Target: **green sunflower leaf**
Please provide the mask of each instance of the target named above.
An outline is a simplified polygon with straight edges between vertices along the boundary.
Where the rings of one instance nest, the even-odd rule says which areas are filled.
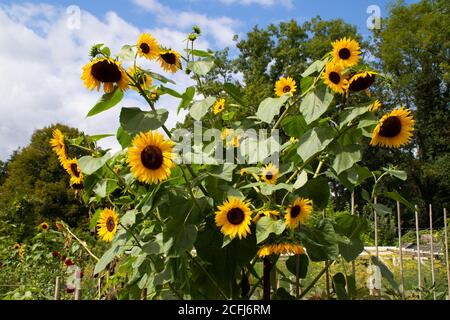
[[[143,70],[143,72],[149,75],[154,79],[160,81],[162,83],[166,83],[177,84],[174,81],[158,73],[153,72],[148,70]]]
[[[307,94],[300,106],[300,110],[304,117],[307,124],[309,124],[316,120],[326,112],[331,104],[334,98],[333,94],[329,88],[325,86],[321,86],[317,89]]]
[[[192,87],[188,87],[185,92],[182,96],[182,99],[179,105],[177,110],[177,114],[179,114],[180,110],[185,109],[186,109],[191,102],[193,98],[195,95],[196,90],[194,86],[190,86]]]
[[[111,155],[109,153],[100,158],[96,158],[89,156],[85,156],[79,159],[78,163],[81,170],[84,174],[90,175],[92,174],[104,166],[106,162],[110,159],[111,159]]]
[[[167,110],[163,109],[158,109],[155,111],[143,111],[138,108],[122,108],[120,116],[120,123],[123,128],[128,132],[134,135],[140,132],[147,132],[151,130],[155,130],[162,127],[167,120],[169,114]]]
[[[268,98],[261,102],[261,103],[256,114],[257,118],[263,121],[263,122],[270,123],[273,121],[274,117],[280,113],[281,108],[286,102],[286,101],[291,97],[287,94],[283,96],[278,98]]]
[[[105,111],[113,107],[119,103],[123,98],[124,95],[122,90],[119,88],[117,86],[113,92],[104,94],[94,107],[91,109],[87,115],[87,117],[90,117]]]
[[[189,111],[190,114],[194,120],[200,121],[203,117],[210,109],[215,102],[217,100],[213,97],[209,97],[201,101],[198,101],[194,102],[190,110]]]
[[[324,127],[315,127],[306,133],[300,138],[299,145],[297,151],[300,156],[306,163],[310,158],[324,150],[333,140],[334,136],[334,132],[333,129]]]
[[[203,61],[189,62],[187,66],[188,68],[198,75],[203,76],[204,76],[210,72],[214,65],[214,61],[204,60]]]

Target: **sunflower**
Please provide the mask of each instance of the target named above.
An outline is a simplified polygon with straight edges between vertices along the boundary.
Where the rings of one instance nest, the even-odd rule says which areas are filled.
[[[107,242],[111,242],[114,236],[117,231],[118,220],[118,216],[114,209],[110,209],[106,208],[101,211],[99,219],[97,223],[98,230],[97,233],[103,240]]]
[[[297,244],[291,243],[280,243],[278,244],[270,244],[266,245],[259,249],[257,253],[258,257],[263,258],[272,255],[290,254],[297,255],[305,254],[305,251],[303,247]]]
[[[340,65],[344,68],[351,67],[357,65],[360,59],[360,53],[361,55],[360,48],[358,42],[352,39],[348,39],[344,37],[344,38],[336,41],[332,43],[333,49],[331,53],[335,62]]]
[[[261,180],[268,184],[276,184],[279,174],[279,170],[278,167],[277,167],[271,163],[265,166],[265,167],[262,171],[261,176]]]
[[[290,137],[289,142],[293,144],[297,143],[298,141],[299,143],[299,139],[298,139],[294,137]]]
[[[348,82],[348,91],[358,92],[366,90],[372,85],[375,81],[376,76],[378,73],[371,71],[363,71],[365,72],[360,72],[352,76]]]
[[[287,210],[287,214],[285,215],[285,219],[287,227],[293,229],[297,228],[300,223],[303,223],[310,214],[312,210],[312,201],[308,199],[298,198],[294,202]]]
[[[70,181],[70,185],[73,189],[78,190],[82,190],[84,188],[83,177],[81,174],[79,177],[71,176]]]
[[[20,250],[22,247],[23,246],[18,243],[16,243],[13,247],[14,250]]]
[[[152,86],[153,80],[151,76],[138,67],[134,68],[135,67],[130,67],[127,71],[128,74],[131,79],[129,80],[139,85],[143,90],[147,90]],[[138,91],[137,87],[132,85],[130,82],[130,84],[133,90]]]
[[[390,148],[398,148],[401,146],[410,142],[414,129],[415,122],[410,110],[403,107],[401,108],[397,108],[382,117],[372,134],[372,139],[370,143],[373,146],[378,146]]]
[[[375,101],[370,105],[369,110],[371,112],[377,112],[382,106],[381,102],[378,100]]]
[[[240,174],[241,176],[245,176],[248,172],[248,170],[244,168],[240,169]]]
[[[69,159],[65,162],[64,167],[69,174],[71,178],[71,182],[72,180],[75,182],[81,182],[83,179],[83,175],[80,168],[79,169],[78,161],[76,158],[74,159]]]
[[[234,130],[226,128],[222,132],[222,139],[227,141],[226,142],[227,146],[231,146],[235,148],[239,148],[240,147],[241,137],[240,135],[235,134]]]
[[[63,165],[67,157],[66,154],[66,148],[65,143],[64,136],[60,130],[58,129],[54,129],[52,133],[53,138],[50,141],[51,147],[52,145],[52,149],[56,154],[61,164]]]
[[[241,239],[246,237],[250,232],[251,217],[251,211],[248,204],[238,198],[232,197],[225,201],[222,205],[218,206],[218,210],[215,214],[215,221],[217,226],[221,227],[221,231],[224,235],[228,236],[233,239],[237,236]]]
[[[91,90],[97,89],[98,92],[102,84],[104,85],[104,93],[110,93],[114,91],[114,85],[116,84],[121,90],[125,91],[128,87],[128,77],[125,71],[122,67],[120,62],[109,58],[99,58],[92,61],[83,67],[83,73],[81,78],[84,82],[85,87]]]
[[[141,133],[136,136],[132,142],[132,146],[129,150],[129,161],[132,173],[139,181],[150,184],[151,183],[155,184],[168,179],[171,173],[171,168],[175,167],[173,160],[175,155],[172,152],[174,144],[172,141],[164,139],[163,135],[156,131],[150,131],[146,133]]]
[[[40,224],[39,227],[40,228],[44,231],[47,231],[49,228],[49,224],[46,222],[44,222]]]
[[[139,38],[136,47],[137,45],[137,52],[140,57],[144,57],[150,60],[155,60],[153,59],[159,58],[158,57],[160,53],[160,49],[159,45],[154,37],[153,38],[150,34],[144,33],[145,34],[141,34]]]
[[[322,76],[326,85],[336,93],[344,94],[347,88],[348,84],[347,77],[343,73],[344,69],[341,65],[331,62],[326,65],[326,69]]]
[[[181,59],[180,61],[181,56],[179,53],[173,50],[164,50],[159,53],[158,60],[160,62],[161,66],[166,72],[170,72],[174,73],[178,71],[177,70],[181,69]]]
[[[217,101],[214,106],[214,114],[216,115],[220,113],[224,110],[225,104],[225,99],[221,99]]]
[[[253,218],[253,222],[256,223],[262,218],[266,216],[266,217],[275,218],[278,216],[279,216],[279,212],[276,210],[270,210],[266,211],[263,211],[259,213]]]
[[[280,97],[287,93],[289,93],[291,97],[296,91],[296,82],[291,77],[287,77],[287,78],[282,77],[276,82],[275,87],[275,91],[276,95]]]

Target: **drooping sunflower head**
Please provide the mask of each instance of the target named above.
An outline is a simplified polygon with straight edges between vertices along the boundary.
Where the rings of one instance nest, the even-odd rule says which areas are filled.
[[[269,244],[265,245],[258,250],[257,255],[258,257],[263,258],[264,258],[271,255],[280,255],[284,254],[289,255],[298,255],[305,254],[305,251],[303,247],[297,244],[293,243],[280,243],[276,244]]]
[[[287,212],[285,216],[285,221],[288,228],[293,229],[297,228],[299,224],[303,224],[312,211],[312,201],[308,199],[298,198],[293,202],[289,208],[288,206]]]
[[[82,190],[84,187],[83,179],[84,180],[82,175],[78,176],[80,177],[72,176],[71,175],[70,182],[70,186],[75,190]]]
[[[171,173],[171,169],[175,167],[173,150],[174,143],[169,140],[165,140],[163,135],[156,131],[150,131],[150,132],[138,134],[134,139],[128,152],[131,171],[138,181],[150,184],[151,183],[155,184],[167,180]]]
[[[403,107],[397,108],[382,117],[372,134],[372,139],[370,143],[373,146],[379,146],[389,148],[398,148],[410,142],[413,134],[415,121],[414,120],[410,110]]]
[[[110,93],[114,91],[114,86],[117,85],[123,91],[127,90],[128,86],[128,77],[120,62],[109,58],[105,58],[101,57],[93,60],[83,67],[82,79],[86,88],[90,90],[97,89],[98,92],[103,83],[105,93]]]
[[[326,66],[325,72],[321,75],[324,80],[324,83],[332,90],[337,93],[344,94],[347,88],[348,84],[347,76],[343,73],[345,69],[340,65],[333,62],[329,62]]]
[[[235,197],[231,197],[222,204],[223,205],[218,206],[218,210],[215,214],[215,221],[217,226],[221,228],[221,232],[225,235],[232,239],[233,239],[238,235],[239,239],[246,238],[247,235],[251,233],[250,226],[252,218],[251,217],[251,210],[248,204],[240,199]]]
[[[46,231],[49,229],[49,224],[46,222],[44,222],[40,224],[39,227],[41,230]]]
[[[137,52],[140,57],[144,57],[150,60],[157,59],[160,53],[160,48],[158,43],[154,37],[147,33],[144,33],[140,35],[140,36],[137,43]]]
[[[374,84],[376,77],[378,73],[371,71],[364,71],[356,74],[352,76],[348,82],[348,91],[358,92],[366,90],[372,85]]]
[[[66,154],[66,148],[65,143],[64,136],[60,130],[58,129],[54,129],[52,133],[52,139],[50,140],[50,144],[52,147],[52,149],[56,154],[61,163],[62,165],[67,157]]]
[[[373,102],[369,108],[369,111],[372,112],[377,112],[382,106],[381,102],[378,100],[377,100]]]
[[[357,65],[360,59],[360,46],[358,42],[352,39],[348,39],[344,37],[344,38],[336,41],[332,43],[333,49],[331,53],[335,62],[345,68],[350,67]]]
[[[83,175],[80,168],[78,164],[78,160],[75,158],[73,159],[69,159],[65,162],[65,166],[64,166],[66,170],[69,174],[71,178],[76,179],[78,180],[76,181],[82,181],[83,179]]]
[[[164,50],[160,52],[158,56],[158,60],[162,68],[167,72],[175,73],[176,72],[180,69],[181,69],[181,55],[177,52],[173,50]]]
[[[103,240],[107,242],[111,242],[113,238],[117,231],[118,223],[118,216],[114,209],[110,209],[106,208],[101,211],[99,219],[97,223],[97,227],[98,229],[97,233]]]
[[[127,71],[128,75],[131,77],[130,82],[131,87],[133,90],[138,91],[138,88],[131,83],[132,82],[133,82],[139,85],[143,90],[147,90],[152,86],[153,80],[151,76],[138,67],[134,68],[135,67],[130,67]]]
[[[275,87],[275,91],[276,95],[280,97],[287,93],[291,96],[293,96],[297,89],[295,80],[293,78],[289,77],[286,78],[282,77],[276,82]]]
[[[216,115],[220,113],[224,110],[225,106],[225,99],[221,99],[217,101],[214,106],[214,114]]]
[[[257,213],[255,217],[253,218],[253,222],[256,223],[262,218],[265,217],[275,218],[279,216],[279,212],[276,210],[267,210],[265,211],[264,211]]]
[[[264,167],[261,174],[261,180],[268,184],[276,184],[277,180],[279,176],[279,168],[271,163],[270,163]]]

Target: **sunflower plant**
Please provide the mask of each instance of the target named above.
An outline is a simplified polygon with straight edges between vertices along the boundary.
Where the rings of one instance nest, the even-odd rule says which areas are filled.
[[[386,175],[405,179],[405,173],[390,167],[374,171],[360,165],[363,141],[368,139],[373,147],[400,148],[412,139],[414,121],[409,110],[401,107],[379,118],[382,103],[368,95],[375,80],[383,81],[382,75],[363,64],[359,45],[355,40],[344,38],[330,44],[330,53],[310,66],[298,80],[286,75],[274,84],[273,95],[261,102],[255,115],[243,118],[247,107],[237,84],[223,83],[223,93],[216,97],[201,94],[202,80],[214,66],[214,52],[195,49],[194,44],[202,32],[196,26],[186,40],[186,50],[182,53],[165,47],[149,34],[142,34],[134,45],[125,45],[115,57],[104,44],[95,45],[90,52],[91,59],[82,70],[82,79],[87,90],[103,89],[104,94],[87,116],[93,116],[118,105],[129,88],[135,90],[148,105],[148,109],[122,107],[120,114],[120,127],[114,135],[122,148],[115,153],[92,148],[90,156],[70,160],[65,153],[66,142],[77,148],[87,136],[67,142],[61,132],[55,131],[51,144],[86,205],[92,208],[91,226],[96,227],[99,238],[111,245],[96,264],[94,273],[117,279],[106,283],[118,286],[120,299],[181,299],[268,299],[277,294],[270,281],[270,274],[277,271],[279,263],[285,263],[291,274],[283,276],[298,288],[288,295],[302,299],[316,283],[312,283],[300,294],[299,279],[306,277],[309,261],[325,261],[325,270],[338,260],[352,261],[363,251],[362,236],[368,225],[365,215],[340,214],[329,218],[325,213],[332,200],[329,184],[332,180],[352,191],[371,178],[373,188],[362,193],[369,209],[384,213],[390,208],[373,202],[379,194],[379,184]],[[178,109],[187,112],[182,132],[166,127],[169,112],[159,104],[164,94],[179,99]],[[181,92],[169,87],[175,83],[169,75],[184,71],[196,83]],[[183,140],[198,130],[216,129],[219,133],[216,140]],[[270,141],[276,148],[262,153],[257,142]],[[245,134],[245,130],[265,131],[267,135],[257,138]],[[211,155],[225,153],[232,156],[221,162],[215,161]],[[392,192],[387,195],[399,199],[398,193]],[[345,275],[345,281],[351,281],[351,275]],[[108,272],[114,264],[115,274]],[[188,146],[189,152],[179,152]],[[96,137],[96,141],[110,135]]]

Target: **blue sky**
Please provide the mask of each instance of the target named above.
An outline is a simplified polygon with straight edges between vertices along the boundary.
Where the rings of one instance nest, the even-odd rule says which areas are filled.
[[[233,35],[238,34],[241,38],[256,25],[263,27],[292,19],[302,22],[318,15],[325,19],[341,18],[348,23],[358,26],[359,32],[367,37],[370,33],[366,25],[369,15],[366,9],[373,4],[380,7],[382,16],[386,16],[388,0],[192,0],[183,1],[145,0],[42,0],[14,1],[0,0],[0,74],[8,75],[0,86],[0,159],[5,160],[16,149],[27,145],[34,130],[59,122],[78,128],[88,134],[115,133],[118,126],[120,107],[114,108],[94,118],[85,118],[87,113],[100,97],[100,93],[87,91],[80,80],[81,68],[88,60],[89,47],[96,43],[106,43],[116,54],[123,44],[135,44],[140,32],[151,32],[164,46],[183,51],[183,41],[193,25],[199,23],[205,34],[197,44],[200,49],[210,48],[216,50],[228,46],[234,48]],[[183,114],[177,116],[175,111],[180,101],[164,96],[159,103],[171,113],[167,124],[170,128],[183,118]],[[146,108],[140,98],[132,92],[128,92],[120,106]],[[177,83],[174,89],[181,90],[192,84],[192,80],[180,71],[173,78]],[[70,14],[66,9],[74,5],[80,9],[79,27],[69,27]],[[102,147],[117,148],[117,143],[114,139],[104,140]],[[157,73],[159,66],[148,66],[143,62],[143,67],[154,68]],[[418,1],[405,0],[406,4]]]

